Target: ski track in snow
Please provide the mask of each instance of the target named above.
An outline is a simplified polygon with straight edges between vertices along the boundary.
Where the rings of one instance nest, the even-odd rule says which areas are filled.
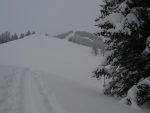
[[[82,85],[70,80],[59,76],[55,76],[47,73],[39,72],[34,72],[27,68],[20,68],[9,66],[0,66],[0,113],[100,113],[98,112],[105,113],[144,113],[141,111],[137,111],[121,105],[118,103],[114,103],[114,99],[106,97],[100,94],[100,93],[93,89]]]
[[[63,110],[59,108],[58,109],[59,105],[58,106],[56,101],[55,103],[53,96],[54,97],[53,93],[52,93],[48,95],[48,94],[41,85],[41,84],[35,76],[36,76],[35,73],[31,72],[30,70],[26,68],[24,69],[8,66],[0,66],[0,73],[1,71],[0,78],[0,113],[66,113],[68,112],[63,112]],[[49,98],[50,96],[51,100]]]

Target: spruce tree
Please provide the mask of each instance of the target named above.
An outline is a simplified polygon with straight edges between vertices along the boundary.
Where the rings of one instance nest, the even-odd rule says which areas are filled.
[[[21,33],[19,39],[20,37],[20,39],[25,37],[25,34],[23,33]]]
[[[31,35],[31,31],[29,29],[25,35],[26,36],[27,36]]]
[[[150,21],[149,12],[150,4],[149,0],[103,0],[104,4],[100,6],[103,8],[100,10],[101,14],[99,18],[96,19],[97,25],[98,26],[100,30],[97,34],[99,36],[104,38],[107,45],[106,49],[110,52],[106,59],[104,63],[100,66],[93,72],[95,77],[99,80],[102,76],[106,76],[106,78],[111,78],[111,80],[105,88],[104,94],[109,95],[125,96],[129,93],[128,92],[134,85],[138,85],[139,82],[149,77],[150,69],[150,58],[149,54],[143,54],[146,53],[142,51],[144,51],[146,47],[146,43],[150,34]],[[146,93],[145,96],[150,94],[150,91],[147,95]],[[150,83],[149,85],[146,87],[150,87]],[[137,93],[141,92],[139,90]]]
[[[11,36],[11,40],[14,41],[12,40],[17,40],[18,38],[18,36],[15,32],[14,35]]]

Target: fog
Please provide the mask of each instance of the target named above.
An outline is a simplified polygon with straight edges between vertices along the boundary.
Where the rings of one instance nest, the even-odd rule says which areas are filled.
[[[94,25],[94,19],[98,16],[99,12],[99,5],[101,0],[0,0],[0,18],[1,16],[0,23],[0,32],[6,31],[7,30],[11,32],[16,32],[18,33],[27,31],[29,28],[31,31],[35,31],[37,32],[55,34],[64,32],[70,30],[82,30],[94,32],[97,29]]]

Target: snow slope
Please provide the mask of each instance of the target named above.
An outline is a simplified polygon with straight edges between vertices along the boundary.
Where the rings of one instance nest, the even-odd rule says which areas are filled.
[[[135,110],[123,105],[119,104],[118,101],[112,98],[104,96],[100,91],[101,84],[90,78],[91,73],[94,68],[101,62],[101,57],[92,56],[90,48],[70,43],[65,40],[62,40],[50,37],[46,37],[41,35],[33,35],[19,40],[0,45],[0,54],[1,52],[0,61],[0,113],[101,113],[144,113],[140,110]]]
[[[127,107],[128,106],[123,106],[111,98],[106,97],[98,92],[97,92],[91,88],[87,87],[84,86],[73,81],[66,79],[62,77],[51,74],[40,72],[34,72],[27,68],[21,68],[9,66],[3,66],[5,65],[1,66],[0,67],[0,73],[1,71],[0,78],[0,113],[144,113],[141,111],[137,111]]]
[[[33,70],[41,70],[41,71],[53,73],[53,74],[62,76],[76,80],[82,83],[83,81],[89,83],[89,81],[93,80],[92,84],[98,83],[94,81],[96,80],[90,78],[93,70],[101,62],[101,58],[95,56],[91,54],[92,50],[91,48],[86,47],[71,43],[66,40],[62,40],[55,38],[50,37],[46,37],[42,35],[33,35],[22,39],[7,43],[0,45],[0,51],[1,55],[0,60],[0,64],[4,64],[22,67],[27,67]]]

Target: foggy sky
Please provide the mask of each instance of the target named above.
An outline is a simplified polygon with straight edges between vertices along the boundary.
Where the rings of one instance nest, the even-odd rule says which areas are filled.
[[[64,32],[68,30],[80,30],[95,31],[96,27],[94,25],[94,19],[98,16],[99,12],[99,5],[101,0],[0,0],[0,32],[6,31],[7,30],[11,32],[16,32],[18,33],[27,31],[29,29],[38,32],[54,34],[60,33]]]

